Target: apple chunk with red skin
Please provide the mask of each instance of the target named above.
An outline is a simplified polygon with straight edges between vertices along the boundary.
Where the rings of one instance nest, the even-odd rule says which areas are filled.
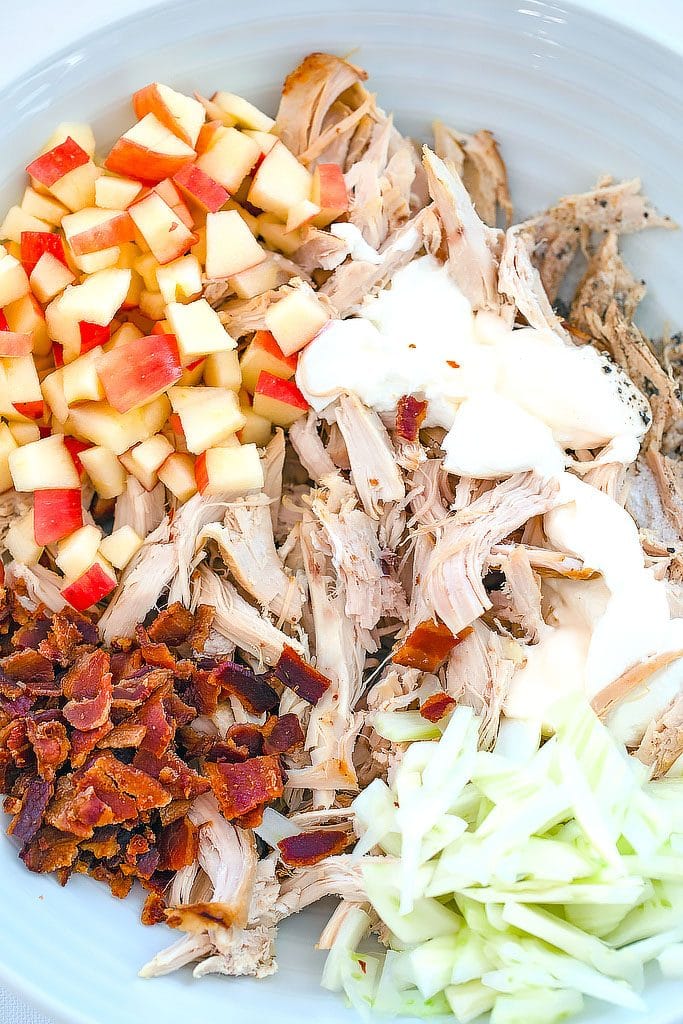
[[[122,175],[143,181],[155,183],[172,176],[189,161],[193,161],[196,155],[194,149],[172,132],[150,112],[123,134],[115,144],[105,161],[105,167],[109,170]]]
[[[277,426],[288,427],[307,412],[309,407],[306,400],[296,385],[293,380],[284,380],[264,370],[259,376],[254,394],[253,409],[256,414],[269,420]]]
[[[79,475],[69,452],[64,443],[63,435],[55,434],[21,446],[9,454],[9,467],[15,489],[19,491],[33,491],[41,489],[78,489],[80,484]]]
[[[109,594],[116,588],[117,582],[113,569],[104,560],[98,558],[83,574],[61,591],[62,596],[75,610],[83,611],[96,604]]]
[[[228,500],[262,489],[264,481],[263,471],[256,444],[246,444],[225,448],[212,448],[199,455],[195,464],[195,474],[197,486],[203,496],[221,496]]]
[[[249,203],[263,210],[274,214],[286,221],[291,208],[297,206],[300,202],[311,198],[312,178],[310,173],[287,148],[282,142],[277,142],[263,159],[255,174],[247,197]]]
[[[182,371],[175,335],[152,335],[115,348],[100,356],[97,370],[108,401],[119,413],[125,413],[148,402],[165,391],[181,377]]]
[[[236,210],[228,210],[208,214],[206,222],[206,274],[211,279],[227,278],[240,273],[263,262],[266,258],[266,253],[257,242],[248,226]]]
[[[216,213],[229,199],[229,194],[227,190],[195,164],[189,164],[174,175],[173,181],[184,193],[207,213]]]
[[[132,221],[159,264],[163,265],[176,259],[188,251],[197,241],[197,236],[190,231],[176,212],[157,192],[152,191],[132,205],[128,210]]]
[[[303,282],[300,285],[285,291],[282,298],[267,309],[265,316],[266,327],[272,333],[283,352],[289,356],[306,346],[319,332],[329,320],[329,314],[311,287]]]
[[[34,534],[36,543],[42,546],[56,542],[83,526],[82,496],[80,487],[67,489],[46,489],[36,490],[34,497]]]
[[[313,218],[313,224],[318,227],[325,227],[347,212],[349,207],[348,194],[342,170],[337,164],[319,164],[314,171],[311,196],[312,201],[320,207],[320,213]]]
[[[194,147],[201,128],[205,120],[204,108],[197,100],[180,93],[161,83],[155,82],[137,91],[133,96],[133,106],[136,116],[140,119],[151,113],[170,131],[189,146]]]
[[[62,225],[67,241],[74,255],[79,256],[95,253],[133,241],[135,236],[134,226],[129,214],[124,211],[103,210],[96,208],[86,208],[63,218]]]
[[[240,363],[243,385],[253,395],[260,373],[265,370],[277,377],[288,379],[293,376],[297,368],[298,354],[286,356],[279,347],[273,335],[268,331],[261,330],[256,332],[241,357]]]

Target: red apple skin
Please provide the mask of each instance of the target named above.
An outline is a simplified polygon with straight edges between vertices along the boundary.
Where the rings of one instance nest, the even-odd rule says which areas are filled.
[[[175,335],[152,335],[134,341],[103,354],[98,365],[98,373],[110,405],[123,414],[148,401],[168,388],[182,376],[182,370]]]
[[[81,478],[84,473],[84,468],[80,459],[80,453],[93,446],[89,443],[83,442],[71,436],[64,435],[64,444],[69,452],[75,467]]]
[[[63,346],[57,342],[53,342],[52,349],[55,366],[56,368],[60,368],[64,366],[63,351]]]
[[[100,601],[115,589],[117,584],[116,580],[109,576],[99,564],[95,563],[77,579],[61,591],[62,597],[76,610],[83,611]]]
[[[208,474],[206,464],[206,452],[202,452],[196,457],[195,464],[195,480],[199,491],[202,495],[208,486],[209,482]]]
[[[218,121],[209,121],[201,127],[195,148],[198,157],[209,148],[217,131],[219,131],[223,126],[222,122]]]
[[[266,330],[258,330],[254,335],[252,342],[256,347],[262,349],[279,360],[295,373],[298,362],[298,352],[287,357],[280,348],[272,333]]]
[[[30,276],[42,255],[48,252],[66,266],[67,262],[61,237],[57,233],[45,232],[23,231],[21,235],[21,261],[25,271]]]
[[[260,373],[256,387],[255,396],[262,395],[285,403],[299,409],[307,410],[309,406],[304,396],[292,380],[285,380],[264,370]]]
[[[134,226],[129,214],[124,211],[113,216],[106,222],[83,231],[71,237],[69,244],[74,255],[78,256],[98,252],[125,243],[133,241],[135,237]]]
[[[179,187],[206,212],[214,213],[219,211],[229,198],[229,194],[226,189],[198,167],[189,163],[174,176],[173,181]]]
[[[17,412],[24,416],[34,420],[42,419],[44,412],[44,404],[42,400],[37,401],[23,402],[14,402],[12,403]]]
[[[133,178],[147,184],[155,184],[166,178],[172,177],[183,166],[187,163],[187,156],[177,156],[154,152],[143,146],[122,137],[115,144],[105,161],[105,167],[109,170],[127,177]]]
[[[135,92],[132,98],[133,106],[137,118],[141,120],[146,114],[151,113],[170,131],[187,144],[192,146],[192,140],[178,123],[166,105],[155,83],[153,83]]]
[[[82,504],[82,497],[80,488],[72,489],[51,489],[34,492],[34,534],[36,543],[42,546],[53,543],[65,537],[83,525]]]
[[[173,182],[170,178],[166,178],[154,186],[153,190],[160,196],[181,220],[190,231],[194,228],[194,219],[189,209],[183,200]],[[138,200],[144,197],[138,197]]]
[[[14,332],[0,328],[0,357],[19,357],[29,355],[33,352],[33,340],[31,334]]]
[[[80,349],[80,354],[84,354],[88,351],[96,347],[106,344],[111,339],[111,325],[104,326],[80,320],[79,325],[80,338],[81,342]]]
[[[65,141],[34,160],[26,168],[27,173],[41,184],[49,188],[71,171],[89,162],[90,158],[86,152],[69,136]]]
[[[338,164],[318,164],[316,171],[319,175],[320,189],[320,198],[318,204],[322,209],[335,209],[340,213],[348,211],[348,195],[342,171]]]

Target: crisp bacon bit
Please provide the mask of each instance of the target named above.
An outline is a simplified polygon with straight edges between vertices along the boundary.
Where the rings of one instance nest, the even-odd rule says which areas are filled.
[[[25,682],[51,682],[54,678],[54,670],[51,662],[36,651],[27,648],[18,651],[0,660],[0,669],[9,679]]]
[[[44,814],[53,792],[53,788],[50,782],[39,780],[33,780],[27,787],[20,805],[7,831],[25,845],[32,840],[41,826]]]
[[[279,704],[279,697],[276,691],[261,677],[255,675],[251,670],[246,667],[230,661],[223,661],[213,669],[212,676],[223,692],[238,699],[250,714],[259,714],[271,710]]]
[[[40,644],[38,648],[41,654],[50,661],[58,663],[63,667],[67,667],[73,660],[76,648],[84,642],[79,627],[64,614],[56,614],[53,618],[51,627],[46,637]]]
[[[396,417],[396,432],[398,436],[409,442],[417,442],[420,427],[426,416],[427,403],[419,400],[409,395],[401,397],[398,402]]]
[[[179,603],[174,603],[164,610],[160,612],[152,624],[148,627],[147,631],[150,639],[155,642],[162,642],[171,646],[178,646],[187,641],[195,625],[195,616]]]
[[[264,804],[282,795],[284,784],[279,760],[276,755],[257,757],[242,763],[219,762],[215,763],[207,762],[205,769],[215,795],[225,819],[230,820],[243,816]]]
[[[64,695],[69,699],[63,710],[65,719],[78,730],[87,731],[101,727],[106,723],[110,712],[112,700],[112,677],[109,668],[109,655],[100,649],[83,655],[67,673],[62,682]]]
[[[71,743],[71,763],[74,768],[78,768],[84,764],[88,755],[106,736],[112,732],[113,727],[111,722],[106,722],[98,728],[86,731],[76,730],[72,731],[70,739]]]
[[[174,753],[168,751],[161,759],[148,752],[139,750],[133,760],[133,766],[140,769],[160,782],[173,799],[192,799],[209,790],[210,786],[209,780],[199,775],[178,756]]]
[[[20,856],[27,868],[34,872],[42,873],[55,871],[61,868],[67,868],[72,865],[78,854],[78,839],[72,835],[66,835],[54,828],[48,826],[40,829],[30,842],[21,851]]]
[[[141,915],[141,924],[148,926],[163,923],[165,919],[166,904],[163,896],[155,892],[150,892],[146,898]]]
[[[427,720],[433,723],[438,722],[453,710],[456,705],[456,701],[451,696],[444,692],[440,692],[432,695],[425,700],[420,708],[420,715]]]
[[[98,748],[115,749],[127,749],[132,748],[137,749],[144,739],[147,732],[147,726],[143,724],[137,724],[131,720],[127,720],[114,727],[96,744]]]
[[[295,714],[291,713],[277,718],[272,716],[263,728],[264,744],[264,753],[269,754],[286,754],[302,746],[304,742],[304,735],[299,720]]]
[[[118,855],[120,851],[119,842],[117,836],[117,829],[111,826],[97,829],[91,840],[84,840],[81,844],[81,849],[92,853],[99,859],[110,859]]]
[[[176,871],[192,863],[197,859],[198,849],[198,828],[186,817],[178,819],[163,829],[159,837],[157,845],[159,856],[159,871]]]
[[[214,673],[204,669],[196,669],[193,674],[191,690],[194,704],[200,714],[211,715],[216,711],[221,691],[221,685]]]
[[[180,799],[173,801],[165,807],[159,809],[159,818],[162,827],[168,826],[178,819],[183,817],[189,812],[192,801]]]
[[[122,763],[110,751],[104,751],[88,767],[80,770],[73,778],[76,789],[80,791],[92,786],[98,797],[111,808],[116,823],[136,818],[140,812],[163,806],[171,801],[170,795],[160,782],[136,767]]]
[[[176,667],[176,659],[166,644],[162,642],[151,642],[143,626],[137,626],[135,632],[136,639],[144,662],[149,665],[168,669],[173,672]]]
[[[274,671],[274,675],[286,686],[294,691],[299,696],[313,705],[317,703],[330,686],[330,682],[325,676],[303,660],[291,647],[286,644]]]
[[[70,745],[66,729],[60,721],[50,721],[38,722],[32,719],[27,719],[27,738],[33,747],[36,757],[38,773],[41,778],[48,782],[53,782],[57,771],[66,761],[70,751]]]
[[[437,623],[432,620],[424,620],[412,632],[393,652],[393,661],[404,666],[427,672],[435,672],[448,656],[451,650],[471,633],[472,629],[468,627],[456,636],[442,623]]]
[[[38,649],[40,644],[48,637],[51,626],[51,621],[47,618],[39,618],[20,627],[14,634],[12,638],[12,645],[16,648],[22,649],[27,648]]]
[[[246,761],[250,758],[260,756],[263,752],[263,736],[262,731],[258,726],[248,723],[236,724],[229,727],[224,740],[215,742],[209,755],[210,760]]]
[[[46,819],[48,823],[64,832],[73,834],[83,838],[91,838],[96,828],[113,823],[114,815],[112,810],[96,793],[93,787],[86,787],[81,792],[67,791],[58,795],[47,811]]]
[[[157,757],[162,757],[168,749],[173,739],[175,732],[175,723],[168,720],[163,701],[163,693],[152,697],[137,712],[136,719],[146,727],[146,733],[140,745],[141,750],[148,751]]]
[[[345,832],[336,830],[318,829],[286,837],[277,844],[283,861],[290,867],[300,867],[314,865],[330,856],[340,854],[354,840]]]
[[[215,610],[212,606],[206,605],[199,605],[195,613],[195,622],[191,633],[188,639],[192,650],[196,653],[201,653],[204,649],[207,640],[209,636],[215,615]]]

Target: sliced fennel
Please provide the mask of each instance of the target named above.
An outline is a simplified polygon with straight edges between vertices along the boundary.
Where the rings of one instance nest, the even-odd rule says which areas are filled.
[[[553,1024],[581,1011],[584,995],[633,1010],[642,1009],[643,966],[657,960],[663,973],[680,978],[683,966],[683,778],[650,782],[642,765],[627,756],[583,701],[565,703],[556,735],[545,744],[530,727],[505,723],[493,752],[478,751],[478,721],[470,709],[459,707],[437,727],[419,721],[419,714],[409,710],[376,717],[380,734],[407,746],[389,784],[375,780],[353,803],[359,842],[354,855],[360,859],[369,903],[382,922],[386,952],[365,955],[357,947],[370,928],[370,917],[358,908],[348,917],[328,957],[323,984],[345,993],[352,1004],[363,1013],[427,1017],[446,1013],[462,1024],[490,1011],[492,1024]]]

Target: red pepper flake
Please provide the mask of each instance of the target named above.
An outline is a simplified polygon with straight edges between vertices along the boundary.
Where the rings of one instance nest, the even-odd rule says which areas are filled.
[[[431,620],[425,620],[417,626],[407,638],[394,650],[392,658],[397,664],[427,672],[435,672],[448,656],[452,649],[465,639],[472,631],[471,626],[454,636],[445,624]]]
[[[426,416],[427,402],[419,400],[408,394],[400,398],[397,405],[396,422],[396,432],[398,436],[409,442],[414,442],[418,439],[419,429]]]
[[[339,854],[350,845],[353,840],[348,833],[338,830],[318,829],[284,838],[277,844],[283,861],[289,866],[298,867],[314,865],[330,856]]]
[[[314,705],[318,702],[330,686],[330,681],[324,675],[307,663],[289,646],[285,645],[281,656],[274,670],[274,675],[286,686],[294,691],[300,697]]]
[[[420,715],[430,722],[435,723],[439,721],[452,711],[455,707],[457,702],[451,696],[444,692],[440,692],[432,695],[425,700],[420,708]]]
[[[219,763],[206,762],[205,771],[224,817],[229,821],[254,811],[262,805],[282,795],[284,784],[278,756],[269,755],[253,758],[243,763],[217,762]]]

